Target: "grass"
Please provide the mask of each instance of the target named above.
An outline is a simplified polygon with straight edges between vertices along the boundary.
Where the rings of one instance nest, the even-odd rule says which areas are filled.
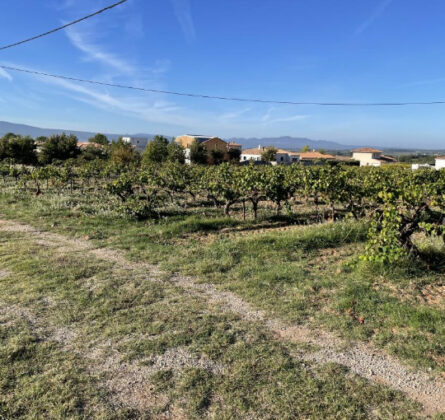
[[[223,419],[240,418],[367,418],[371,411],[381,417],[414,418],[419,406],[404,399],[401,394],[350,375],[346,370],[334,365],[318,366],[295,361],[289,353],[293,348],[276,341],[258,324],[246,322],[172,285],[148,281],[143,272],[124,270],[75,251],[61,251],[35,243],[28,234],[4,233],[0,240],[0,267],[9,273],[1,279],[2,288],[9,291],[2,298],[2,307],[19,307],[31,313],[31,321],[12,313],[0,316],[1,352],[0,417],[11,418],[133,418],[156,417],[171,411],[173,407],[191,418],[215,417]],[[178,369],[167,366],[144,380],[149,391],[139,397],[147,399],[155,397],[152,408],[144,408],[125,405],[125,398],[130,397],[131,387],[126,391],[124,386],[117,395],[110,383],[123,373],[121,366],[136,365],[142,370],[155,356],[165,354],[169,350],[184,349],[189,353],[223,368],[216,372],[188,365]],[[58,342],[53,332],[61,329],[72,331],[74,337]],[[103,369],[100,361],[111,357],[116,366]],[[132,375],[126,377],[124,368],[124,378],[131,383]]]
[[[443,263],[445,259],[443,245],[419,238],[421,250],[432,257],[430,266],[407,263],[396,267],[380,267],[359,262],[357,257],[363,250],[367,230],[365,224],[348,221],[311,226],[294,226],[291,230],[265,229],[297,220],[265,215],[257,222],[223,217],[219,210],[198,207],[174,212],[156,221],[138,222],[118,218],[95,202],[81,196],[26,198],[7,192],[0,195],[0,213],[6,217],[70,236],[84,237],[99,245],[122,250],[130,259],[158,264],[169,273],[178,272],[196,276],[202,281],[233,292],[271,315],[290,322],[312,324],[335,332],[346,339],[370,342],[414,366],[445,372],[445,312],[441,298],[429,299],[444,283]],[[84,352],[91,351],[91,346],[112,341],[125,361],[143,364],[154,355],[162,355],[169,349],[181,348],[227,368],[222,376],[198,368],[160,370],[151,379],[154,389],[168,401],[152,409],[151,416],[165,412],[170,405],[177,406],[193,417],[214,416],[218,418],[365,418],[375,411],[378,417],[413,418],[416,409],[387,389],[370,385],[335,366],[310,366],[295,362],[288,353],[293,349],[276,342],[258,325],[241,321],[174,287],[148,282],[143,273],[130,274],[82,254],[59,255],[53,250],[29,244],[18,235],[2,235],[0,266],[14,273],[0,283],[9,292],[5,300],[31,309],[48,322],[82,331],[82,343],[75,344]],[[97,387],[100,397],[91,406],[100,406],[105,418],[110,407],[107,388]],[[121,409],[124,416],[142,416],[144,412]],[[0,407],[16,407],[14,402],[4,403],[0,396]],[[46,306],[44,296],[54,302],[50,307]]]

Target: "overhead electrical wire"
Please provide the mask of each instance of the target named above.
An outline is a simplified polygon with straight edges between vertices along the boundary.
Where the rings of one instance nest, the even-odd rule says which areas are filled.
[[[398,106],[421,105],[444,105],[445,101],[430,101],[408,102],[321,102],[274,100],[249,98],[217,96],[195,93],[181,92],[147,88],[97,81],[66,76],[25,69],[0,64],[0,68],[6,70],[31,74],[41,76],[78,82],[83,83],[123,89],[127,89],[152,93],[160,93],[164,94],[188,97],[206,99],[241,102],[272,104],[293,105],[305,105],[347,107],[359,107]]]
[[[64,25],[27,39],[20,41],[4,46],[0,47],[0,51],[4,50],[35,40],[46,36],[64,29],[68,27],[91,18],[116,7],[128,1],[129,0],[122,0],[101,9],[95,12],[71,22]]]

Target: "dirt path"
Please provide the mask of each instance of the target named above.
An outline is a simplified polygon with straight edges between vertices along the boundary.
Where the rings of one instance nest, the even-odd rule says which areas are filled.
[[[369,380],[377,382],[403,392],[423,405],[425,415],[432,415],[445,412],[445,382],[441,379],[422,372],[414,372],[406,367],[396,359],[371,346],[360,343],[346,346],[339,338],[320,330],[298,325],[288,325],[277,319],[271,319],[265,312],[256,309],[233,293],[219,290],[214,285],[197,283],[193,278],[176,275],[169,278],[173,283],[205,298],[240,316],[244,320],[261,322],[278,339],[290,342],[305,343],[317,346],[317,351],[294,354],[295,358],[322,363],[334,362],[346,366],[354,373]],[[149,278],[158,281],[160,272],[156,267],[142,263],[135,263],[128,260],[118,251],[105,248],[95,248],[91,242],[83,240],[73,239],[54,233],[42,232],[30,226],[10,221],[0,220],[0,231],[19,232],[31,234],[34,240],[44,242],[49,246],[60,247],[67,247],[73,251],[78,250],[88,250],[97,258],[114,263],[121,268],[130,269],[143,269],[150,272]]]

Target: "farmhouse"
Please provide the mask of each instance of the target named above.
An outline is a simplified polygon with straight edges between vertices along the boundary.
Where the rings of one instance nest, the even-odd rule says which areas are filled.
[[[443,156],[439,156],[435,158],[435,168],[438,170],[445,168],[445,155]]]
[[[217,151],[222,152],[223,160],[228,161],[230,157],[228,152],[232,149],[241,149],[241,145],[232,142],[228,143],[221,139],[217,137],[213,136],[193,135],[188,134],[177,137],[175,141],[183,147],[185,151],[185,157],[186,163],[190,163],[190,155],[191,145],[195,142],[199,143],[207,150],[209,162],[212,160],[211,155],[211,151]]]
[[[360,166],[373,166],[378,167],[386,163],[393,163],[397,160],[388,156],[383,155],[383,152],[379,150],[367,147],[353,150],[353,159],[360,161]]]

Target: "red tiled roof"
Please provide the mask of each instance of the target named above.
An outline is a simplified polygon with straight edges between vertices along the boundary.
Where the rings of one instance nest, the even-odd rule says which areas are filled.
[[[441,156],[436,156],[435,159],[438,160],[445,160],[445,155]]]
[[[234,142],[229,142],[228,145],[231,146],[240,146],[241,148],[242,145],[238,143]]]
[[[334,156],[327,154],[323,154],[319,152],[300,152],[299,155],[301,160],[307,160],[326,159],[334,159]]]
[[[91,146],[97,148],[103,148],[103,145],[95,143],[85,142],[78,142],[77,144],[80,149],[85,148],[89,146]]]
[[[361,148],[353,150],[353,152],[360,153],[384,153],[381,151],[373,148],[367,147],[363,147],[365,148]]]

